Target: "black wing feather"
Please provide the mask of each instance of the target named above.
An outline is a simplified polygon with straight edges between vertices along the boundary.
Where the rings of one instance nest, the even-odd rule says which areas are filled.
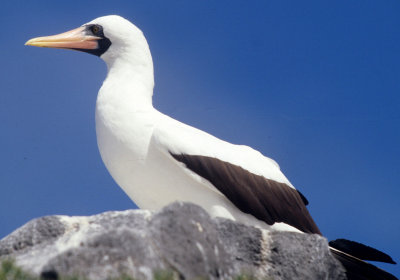
[[[331,248],[331,252],[336,259],[340,261],[346,270],[346,275],[348,280],[398,280],[398,278],[391,274],[373,265],[355,257],[341,251]]]
[[[329,245],[334,248],[346,253],[363,260],[376,261],[389,263],[396,264],[392,258],[388,255],[376,249],[366,245],[357,242],[344,239],[338,239],[329,242]]]
[[[290,225],[304,232],[322,234],[319,230],[305,206],[307,200],[294,189],[287,185],[252,173],[239,166],[214,158],[205,156],[181,154],[171,154],[175,159],[185,164],[187,168],[209,181],[238,208],[242,211],[251,215],[271,225],[277,222],[282,222]]]

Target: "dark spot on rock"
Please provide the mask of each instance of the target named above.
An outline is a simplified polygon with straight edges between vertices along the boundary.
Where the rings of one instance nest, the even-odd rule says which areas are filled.
[[[56,271],[52,270],[48,271],[44,271],[42,272],[40,277],[42,278],[40,279],[47,280],[58,280],[58,273]]]

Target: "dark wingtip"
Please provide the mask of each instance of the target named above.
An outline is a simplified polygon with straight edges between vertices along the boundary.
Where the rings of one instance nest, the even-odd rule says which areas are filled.
[[[306,204],[306,207],[309,203],[306,197],[298,190],[297,191],[301,198],[305,206]]]
[[[356,257],[352,256],[347,253],[343,252],[331,247],[331,252],[336,259],[341,262],[346,271],[347,279],[352,280],[400,280],[395,276],[388,272],[381,269],[368,262],[366,262]]]
[[[388,255],[378,250],[363,244],[357,242],[344,239],[335,239],[337,240],[330,241],[329,244],[331,247],[363,260],[383,262],[393,264],[397,263]]]

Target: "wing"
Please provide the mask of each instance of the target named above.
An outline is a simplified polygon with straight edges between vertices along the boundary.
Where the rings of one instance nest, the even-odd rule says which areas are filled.
[[[249,147],[241,145],[235,145],[221,140],[209,134],[177,121],[160,113],[159,119],[153,134],[154,139],[159,147],[171,154],[172,159],[185,164],[188,169],[207,180],[233,203],[239,209],[243,212],[251,215],[271,225],[277,222],[282,222],[290,225],[306,233],[321,233],[306,208],[307,200],[291,184],[281,171],[275,161],[264,156],[257,151]]]
[[[213,185],[222,193],[238,208],[243,212],[250,214],[270,225],[278,222],[282,222],[290,225],[306,233],[316,233],[321,234],[318,228],[306,208],[302,198],[296,190],[283,183],[276,182],[258,175],[255,175],[239,166],[228,163],[215,158],[203,156],[170,153],[175,159],[185,164],[187,168],[209,181]]]

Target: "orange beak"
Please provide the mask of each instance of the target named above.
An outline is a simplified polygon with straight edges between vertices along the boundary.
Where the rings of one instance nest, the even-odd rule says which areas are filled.
[[[80,27],[70,31],[56,35],[44,37],[39,37],[28,40],[25,44],[26,45],[41,47],[54,48],[68,49],[87,50],[93,50],[98,48],[98,41],[102,38],[91,35],[87,35],[85,31],[85,27]]]

